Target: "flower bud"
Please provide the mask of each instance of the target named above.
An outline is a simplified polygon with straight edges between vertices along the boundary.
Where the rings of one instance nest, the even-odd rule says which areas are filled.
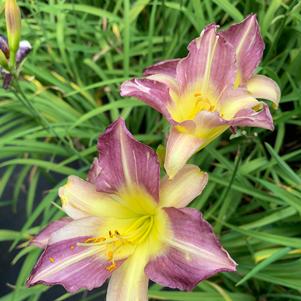
[[[1,49],[0,50],[0,67],[5,68],[3,69],[8,69],[8,61],[5,55]]]
[[[19,47],[21,31],[21,17],[20,10],[17,4],[16,0],[6,0],[5,3],[5,10],[6,24],[7,30],[8,42],[10,53],[10,67],[13,67],[15,64],[16,53]]]

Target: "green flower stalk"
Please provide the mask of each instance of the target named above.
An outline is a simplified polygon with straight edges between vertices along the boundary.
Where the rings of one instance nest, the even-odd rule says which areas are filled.
[[[21,33],[21,15],[20,10],[17,4],[16,0],[6,0],[5,3],[5,14],[7,30],[7,34],[9,47],[10,51],[9,65],[12,69],[15,65],[16,63],[16,55],[19,48],[20,39]]]

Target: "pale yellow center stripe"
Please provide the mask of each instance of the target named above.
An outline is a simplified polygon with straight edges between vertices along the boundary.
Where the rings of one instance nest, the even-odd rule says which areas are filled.
[[[204,80],[202,83],[202,90],[205,91],[208,89],[208,84],[210,79],[211,69],[212,63],[216,49],[217,44],[218,40],[218,36],[214,35],[216,34],[211,34],[211,38],[210,39],[208,53],[206,63],[205,71]],[[211,40],[215,39],[214,40],[214,41]]]
[[[246,41],[247,37],[249,34],[252,26],[252,22],[249,22],[247,29],[245,30],[243,35],[236,49],[236,52],[239,58],[239,55],[243,46]]]
[[[131,179],[130,169],[128,165],[127,154],[127,153],[124,136],[123,132],[121,127],[119,127],[119,136],[121,156],[121,159],[123,170],[124,175],[126,183],[128,184],[132,183],[132,177]]]
[[[189,257],[192,256],[204,260],[209,261],[218,265],[220,268],[225,267],[225,268],[229,267],[229,263],[225,262],[225,260],[221,259],[221,256],[214,254],[209,251],[208,250],[197,247],[196,246],[186,242],[180,241],[176,239],[168,239],[167,242],[172,246],[185,254],[187,259],[189,260],[193,260],[194,259]]]
[[[87,258],[100,252],[100,248],[98,246],[97,248],[93,247],[95,248],[90,248],[86,250],[86,251],[79,254],[76,254],[65,259],[61,259],[56,262],[54,257],[53,261],[54,260],[52,264],[50,266],[43,270],[35,276],[36,280],[43,279],[47,279],[47,277],[53,275],[58,272],[72,265],[81,261],[82,260]],[[76,270],[74,270],[74,272],[79,272]]]

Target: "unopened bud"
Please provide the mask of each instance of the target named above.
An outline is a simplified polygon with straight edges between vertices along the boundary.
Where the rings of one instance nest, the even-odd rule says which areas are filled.
[[[8,61],[5,55],[1,49],[0,50],[0,66],[5,69],[7,70],[8,68]]]
[[[8,42],[10,53],[10,67],[13,67],[15,64],[16,54],[19,47],[21,31],[21,15],[20,10],[17,4],[16,0],[6,0],[5,3],[5,10],[6,24],[7,30]]]

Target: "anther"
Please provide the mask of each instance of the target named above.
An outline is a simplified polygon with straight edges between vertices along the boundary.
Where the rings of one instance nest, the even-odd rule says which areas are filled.
[[[50,257],[49,260],[52,264],[53,263],[55,262],[55,259],[52,257]]]
[[[116,230],[115,229],[115,234],[118,236],[121,234]]]
[[[75,246],[73,245],[71,245],[70,248],[70,250],[74,250]]]
[[[108,261],[111,261],[113,258],[113,252],[111,251],[110,250],[107,254]]]
[[[196,92],[195,91],[194,96],[197,97],[201,96],[201,93],[200,92]]]
[[[106,267],[106,271],[107,270],[110,272],[114,271],[117,267],[115,262],[113,262],[110,266]]]
[[[110,229],[109,234],[110,238],[113,238],[113,235],[111,230]]]
[[[91,243],[95,242],[95,238],[88,238],[90,239],[86,239],[85,242],[86,243]]]
[[[90,238],[86,240],[85,239],[85,243],[98,243],[106,240],[106,238],[102,237],[97,237],[95,238]]]

